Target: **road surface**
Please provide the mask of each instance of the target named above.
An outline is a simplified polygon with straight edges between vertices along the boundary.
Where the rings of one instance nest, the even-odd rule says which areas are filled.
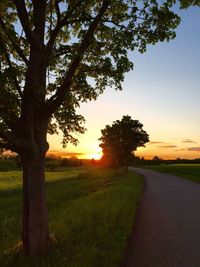
[[[185,179],[175,176],[143,169],[135,168],[129,168],[145,177],[145,184],[144,195],[136,217],[136,222],[133,235],[130,241],[129,247],[123,267],[200,267],[200,185]]]

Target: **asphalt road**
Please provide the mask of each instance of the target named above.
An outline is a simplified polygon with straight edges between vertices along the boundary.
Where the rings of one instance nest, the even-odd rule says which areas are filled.
[[[132,238],[131,238],[125,261],[124,267],[200,267],[200,185],[178,177],[177,176],[165,174],[143,169],[135,168],[131,168],[136,172],[143,175],[145,178],[145,184],[144,195],[136,217],[136,222]]]

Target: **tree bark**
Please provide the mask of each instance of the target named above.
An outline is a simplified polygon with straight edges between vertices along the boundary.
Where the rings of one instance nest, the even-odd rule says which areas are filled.
[[[22,237],[24,253],[25,255],[29,255],[31,256],[44,254],[47,250],[49,246],[49,240],[48,217],[47,208],[45,194],[45,176],[44,171],[45,153],[39,152],[33,156],[31,153],[27,153],[22,156],[23,172],[23,222]]]

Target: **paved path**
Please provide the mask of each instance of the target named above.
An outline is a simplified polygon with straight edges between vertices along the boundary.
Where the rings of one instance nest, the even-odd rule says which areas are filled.
[[[138,211],[136,218],[136,223],[133,236],[130,242],[130,246],[127,253],[125,267],[200,267],[200,185],[175,176],[137,168],[130,168],[144,176],[145,176],[145,185],[144,196]]]

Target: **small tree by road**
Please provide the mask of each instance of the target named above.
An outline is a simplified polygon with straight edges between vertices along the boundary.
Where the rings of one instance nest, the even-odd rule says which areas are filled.
[[[126,171],[128,166],[129,160],[133,154],[132,154],[137,148],[145,145],[149,141],[149,137],[147,133],[142,129],[143,125],[137,120],[133,120],[129,115],[123,117],[121,120],[114,121],[112,125],[108,125],[101,131],[102,135],[99,139],[101,141],[100,146],[103,150],[103,154],[102,161],[113,166],[119,166]]]

